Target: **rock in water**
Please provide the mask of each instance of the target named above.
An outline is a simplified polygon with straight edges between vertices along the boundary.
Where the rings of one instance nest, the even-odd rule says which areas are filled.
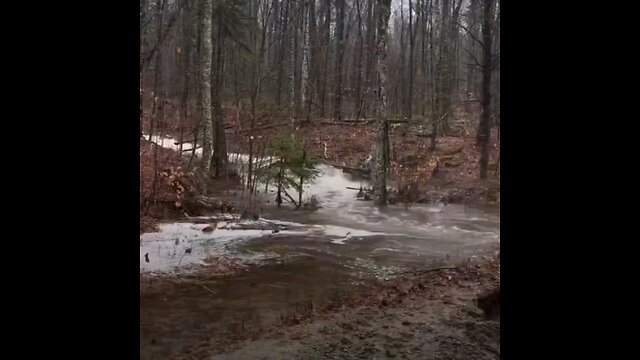
[[[317,210],[322,207],[314,194],[310,199],[310,200],[303,204],[303,209],[306,210],[313,211]]]
[[[202,229],[202,231],[206,233],[209,233],[214,231],[215,229],[215,227],[213,226],[208,226]]]

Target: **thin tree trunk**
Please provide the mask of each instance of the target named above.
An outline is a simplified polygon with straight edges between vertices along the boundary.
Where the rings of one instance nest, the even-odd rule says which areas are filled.
[[[323,67],[322,72],[323,76],[318,77],[321,79],[320,90],[320,118],[324,118],[325,114],[326,106],[326,99],[327,79],[329,71],[330,46],[330,34],[331,12],[331,0],[326,0],[324,4],[325,8],[323,9],[325,10],[323,46]]]
[[[345,26],[345,0],[336,0],[336,68],[336,78],[334,100],[334,119],[338,121],[342,120],[341,105],[342,107],[343,65],[345,38],[344,30]]]
[[[468,29],[468,39],[467,44],[468,49],[467,64],[467,69],[466,94],[468,99],[472,98],[476,92],[476,70],[474,62],[477,51],[477,45],[473,37],[477,38],[477,34],[476,30],[477,26],[477,14],[478,0],[470,0],[469,9],[467,13]]]
[[[228,161],[227,146],[224,118],[221,99],[223,86],[224,62],[225,48],[223,31],[222,26],[221,12],[218,12],[218,16],[217,45],[217,51],[213,52],[216,56],[215,60],[212,60],[213,71],[211,93],[212,104],[213,112],[212,127],[214,127],[215,141],[215,150],[212,158],[216,171],[215,173],[217,177],[226,174]]]
[[[312,93],[311,83],[309,75],[310,60],[309,58],[311,55],[310,48],[309,21],[308,15],[308,11],[301,11],[302,23],[302,45],[303,51],[302,68],[302,72],[301,77],[303,89],[302,100],[299,106],[304,106],[308,99],[312,97],[311,93]],[[309,116],[311,114],[307,111],[306,121],[308,122],[310,120]],[[302,115],[302,110],[301,108],[299,114]],[[307,19],[307,21],[303,20]]]
[[[374,116],[376,111],[375,107],[370,107],[370,98],[372,98],[371,93],[375,86],[376,79],[374,77],[375,62],[377,57],[376,52],[377,52],[376,41],[376,30],[378,14],[378,6],[375,0],[367,0],[367,19],[368,17],[367,26],[367,51],[365,77],[365,94],[363,97],[363,112],[362,116],[366,118],[366,114],[370,112]],[[377,99],[373,103],[375,106]]]
[[[162,52],[157,52],[156,59],[154,81],[154,104],[156,108],[154,119],[154,123],[159,127],[164,121],[164,106],[165,102],[163,82],[162,63]],[[160,41],[163,30],[163,21],[164,11],[166,4],[166,0],[156,0],[156,29],[157,41]],[[154,146],[154,176],[152,184],[152,194],[151,196],[152,202],[155,202],[155,198],[157,190],[158,164],[158,158],[159,146]]]
[[[430,53],[429,72],[427,86],[431,106],[430,115],[432,126],[430,137],[430,141],[428,150],[432,152],[436,147],[438,132],[437,118],[439,117],[439,109],[437,99],[438,72],[436,70],[436,47],[434,43],[435,36],[434,21],[434,9],[438,9],[437,0],[436,1],[435,7],[433,1],[435,0],[430,0],[429,9],[429,33]]]
[[[358,34],[356,60],[354,61],[354,65],[356,73],[354,91],[355,91],[354,112],[357,121],[360,117],[363,103],[362,82],[363,74],[364,40],[362,28],[363,26],[361,5],[361,0],[356,0],[358,23]]]
[[[318,47],[316,23],[315,0],[309,0],[308,23],[308,35],[309,37],[306,50],[308,58],[308,65],[309,77],[308,82],[309,90],[307,96],[307,105],[306,103],[307,110],[306,121],[311,122],[312,107],[317,89],[317,77],[319,63],[318,56],[319,52]]]
[[[413,95],[414,79],[414,58],[415,36],[413,28],[413,15],[412,11],[413,9],[413,5],[412,0],[409,0],[409,34],[410,38],[409,40],[410,44],[409,65],[409,85],[406,111],[404,116],[410,120],[412,116]]]
[[[212,37],[212,22],[213,0],[200,0],[203,2],[202,25],[202,32],[200,41],[202,42],[202,50],[200,63],[201,101],[201,108],[202,114],[201,118],[203,131],[203,142],[202,161],[201,165],[205,176],[209,175],[211,160],[213,149],[212,103],[211,92],[212,86],[211,82],[213,50]]]
[[[303,194],[304,189],[303,189],[305,177],[301,175],[300,178],[298,200],[297,208],[301,208],[302,204]],[[306,155],[307,150],[303,148],[302,155],[302,163],[304,167],[305,165],[306,157],[307,153]]]
[[[295,80],[297,60],[296,32],[295,9],[289,9],[290,15],[288,31],[289,49],[288,64],[289,82],[288,80],[289,88],[288,86],[289,92],[288,96],[289,102],[288,110],[289,114],[289,119],[293,127],[296,115],[295,112],[295,96],[296,98],[295,86],[296,78]],[[290,3],[289,7],[294,7]]]
[[[406,115],[406,89],[407,91],[406,82],[405,70],[406,58],[406,46],[404,11],[404,1],[400,0],[400,67],[400,97],[394,96],[394,97],[399,104],[396,108],[397,111],[398,107],[400,111],[396,112],[402,115]]]
[[[492,61],[492,36],[493,8],[494,0],[483,0],[483,21],[482,25],[483,45],[483,56],[482,73],[483,77],[482,84],[482,114],[477,139],[481,148],[480,161],[480,172],[479,176],[481,180],[486,180],[487,176],[488,163],[489,159],[489,143],[491,131],[491,83]]]

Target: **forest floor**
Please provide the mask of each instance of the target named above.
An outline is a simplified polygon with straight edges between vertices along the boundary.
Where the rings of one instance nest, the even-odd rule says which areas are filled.
[[[494,129],[490,142],[489,178],[485,183],[478,181],[479,169],[479,151],[474,137],[464,136],[438,137],[436,149],[431,153],[428,149],[429,139],[420,132],[406,125],[396,127],[391,133],[391,158],[389,180],[395,184],[396,191],[391,194],[391,201],[396,202],[421,203],[481,203],[485,202],[496,203],[500,201],[500,185],[499,158],[500,144],[498,130]],[[358,173],[363,173],[366,161],[370,154],[376,137],[375,125],[362,122],[351,125],[318,124],[295,129],[288,127],[267,127],[252,131],[254,138],[251,145],[254,154],[260,154],[266,143],[276,138],[294,133],[305,142],[313,155],[325,163]],[[232,152],[249,153],[249,134],[245,132],[232,132],[227,135]]]
[[[288,323],[277,326],[260,333],[248,334],[244,336],[215,337],[182,354],[169,357],[173,359],[217,359],[221,360],[244,359],[250,360],[285,359],[390,359],[500,359],[500,337],[499,292],[496,302],[492,303],[493,316],[487,317],[485,312],[478,307],[478,297],[500,288],[500,254],[487,258],[470,260],[456,267],[420,273],[416,272],[371,285],[363,292],[343,299],[309,315],[292,316]]]
[[[156,231],[158,222],[164,220],[176,220],[185,217],[184,200],[181,196],[187,191],[192,191],[195,187],[193,174],[185,172],[189,163],[175,151],[164,148],[141,138],[140,149],[140,233]],[[237,188],[240,180],[235,179],[208,179],[208,187],[224,190]],[[223,212],[233,211],[233,205],[221,201],[207,210]],[[154,170],[157,164],[159,174],[156,178]],[[151,199],[155,197],[155,202],[146,202],[145,199]],[[200,215],[195,212],[189,215]]]
[[[391,203],[500,203],[500,189],[499,154],[500,150],[499,131],[494,129],[490,142],[489,180],[482,182],[478,181],[479,167],[479,150],[473,137],[468,135],[438,137],[435,152],[428,151],[429,140],[417,126],[402,125],[394,126],[391,132],[391,164],[389,178],[396,188],[390,195]],[[341,167],[346,171],[362,173],[367,159],[371,153],[376,134],[374,125],[366,122],[344,123],[317,122],[303,127],[272,123],[260,124],[252,132],[247,120],[233,122],[234,110],[225,108],[225,120],[228,124],[227,133],[228,151],[232,153],[252,153],[254,157],[264,155],[267,144],[276,138],[294,133],[305,142],[312,154],[327,164]],[[141,232],[153,230],[158,220],[179,219],[185,212],[176,210],[176,188],[171,186],[171,173],[156,180],[156,202],[147,208],[143,203],[143,198],[148,198],[153,189],[154,144],[142,140],[140,148],[141,160],[141,215],[140,220]],[[187,169],[187,162],[174,151],[159,148],[157,164],[160,171],[173,168],[174,179],[176,168]],[[221,191],[238,188],[240,179],[209,179],[209,187]],[[180,137],[178,127],[162,126],[164,132],[176,138]],[[182,134],[185,139],[195,138],[190,130]],[[184,181],[189,184],[189,174],[184,174]],[[470,115],[457,111],[460,118]],[[185,130],[193,127],[189,124],[183,124]]]

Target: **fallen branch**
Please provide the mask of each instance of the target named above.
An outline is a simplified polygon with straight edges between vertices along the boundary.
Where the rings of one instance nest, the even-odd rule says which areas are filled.
[[[184,149],[181,151],[186,152],[192,151],[195,149],[193,148],[188,148],[190,149]],[[202,146],[198,146],[194,148],[196,149],[202,148]]]
[[[300,205],[298,204],[286,190],[286,189],[283,188],[282,190],[283,192],[286,196],[291,204],[294,205],[295,208],[299,208]]]

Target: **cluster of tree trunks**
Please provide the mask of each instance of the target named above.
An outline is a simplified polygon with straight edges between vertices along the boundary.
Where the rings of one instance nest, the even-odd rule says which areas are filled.
[[[162,132],[170,121],[178,121],[181,144],[185,133],[193,134],[204,154],[198,167],[207,174],[217,176],[226,174],[228,165],[227,144],[222,108],[223,102],[235,105],[238,116],[250,117],[249,133],[256,128],[262,112],[283,112],[289,124],[330,121],[341,125],[356,119],[374,119],[379,134],[375,152],[378,175],[385,173],[388,161],[388,120],[417,121],[431,128],[431,150],[435,150],[437,137],[449,133],[456,103],[480,97],[482,110],[477,137],[481,150],[480,178],[487,178],[489,136],[493,125],[499,124],[499,52],[500,0],[400,0],[398,9],[392,13],[389,0],[140,0],[140,133],[154,134]],[[166,101],[175,99],[180,105],[178,116],[169,118],[165,112]],[[376,186],[382,190],[385,180],[379,179]]]

